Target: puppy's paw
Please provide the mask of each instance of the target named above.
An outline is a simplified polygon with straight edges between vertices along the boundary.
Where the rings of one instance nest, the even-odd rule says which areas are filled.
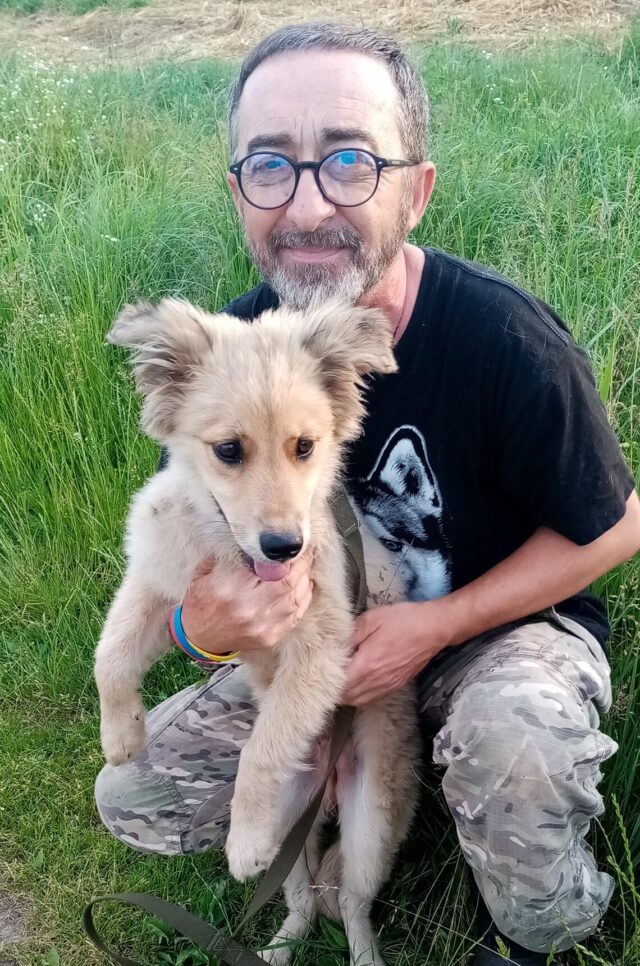
[[[143,748],[146,742],[144,717],[145,713],[141,703],[137,702],[120,706],[107,714],[103,713],[101,724],[101,742],[106,761],[111,765],[117,766],[128,762],[136,758]]]
[[[286,966],[290,961],[292,957],[292,948],[283,945],[278,948],[266,949],[257,953],[259,957],[272,966]]]
[[[236,880],[241,881],[256,875],[269,867],[278,852],[280,844],[269,829],[258,824],[252,825],[236,822],[232,821],[231,826],[227,839],[225,849],[230,873]]]

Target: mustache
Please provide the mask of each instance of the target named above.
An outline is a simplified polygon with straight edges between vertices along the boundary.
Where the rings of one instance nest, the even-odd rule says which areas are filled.
[[[305,232],[293,230],[288,230],[271,233],[269,240],[270,246],[274,251],[286,248],[296,248],[308,246],[313,247],[348,248],[360,250],[362,246],[362,236],[353,229],[346,227],[342,228],[322,228],[309,232]]]

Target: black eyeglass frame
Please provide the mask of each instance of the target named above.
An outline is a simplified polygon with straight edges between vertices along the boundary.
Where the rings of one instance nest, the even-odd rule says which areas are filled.
[[[348,147],[332,151],[319,161],[296,162],[287,156],[278,152],[262,150],[252,152],[237,162],[232,163],[228,170],[236,176],[241,193],[247,202],[254,207],[263,210],[276,210],[290,203],[295,195],[302,170],[308,169],[313,171],[315,182],[322,196],[331,204],[340,207],[357,207],[368,202],[373,196],[377,190],[382,170],[388,167],[404,167],[420,165],[423,161],[412,161],[388,159],[380,157],[365,149]],[[376,169],[376,182],[370,195],[362,201],[352,205],[340,204],[329,197],[323,188],[320,179],[320,167],[330,158],[345,151],[357,151],[370,157],[375,161]],[[242,182],[242,165],[252,157],[265,154],[284,159],[294,168],[295,178],[293,189],[288,199],[279,205],[271,206],[260,206],[250,200],[244,190]]]

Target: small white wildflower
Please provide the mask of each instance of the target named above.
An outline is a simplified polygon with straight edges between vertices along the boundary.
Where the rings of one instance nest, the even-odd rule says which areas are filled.
[[[494,102],[499,103],[501,103],[501,97],[494,97]]]

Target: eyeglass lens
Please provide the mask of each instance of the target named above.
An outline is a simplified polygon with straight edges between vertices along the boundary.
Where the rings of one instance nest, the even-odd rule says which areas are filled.
[[[352,206],[366,202],[375,191],[378,174],[375,160],[366,152],[350,149],[333,153],[322,162],[319,171],[319,178],[324,192],[331,202],[337,205]],[[252,155],[243,163],[241,171],[242,187],[248,200],[259,207],[274,208],[286,204],[293,195],[295,183],[295,170],[289,161],[278,155],[264,152]]]

